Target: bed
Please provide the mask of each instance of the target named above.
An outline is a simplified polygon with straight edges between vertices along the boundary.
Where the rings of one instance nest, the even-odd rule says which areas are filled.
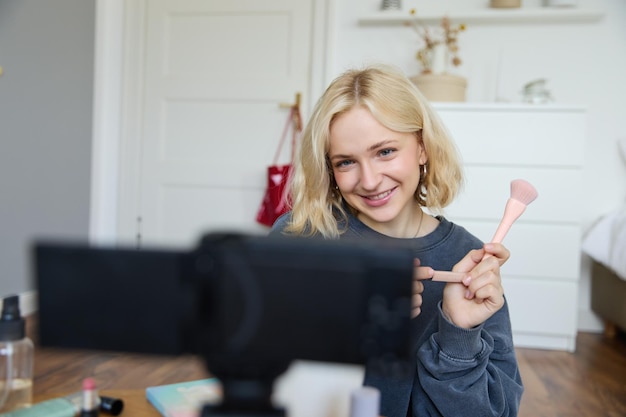
[[[583,251],[592,258],[591,277],[591,309],[605,321],[605,332],[610,335],[615,333],[617,329],[626,331],[626,204],[616,210],[600,218],[592,227],[583,242]]]
[[[583,252],[592,257],[591,280],[591,308],[605,323],[605,333],[610,336],[614,335],[617,330],[626,331],[626,201],[622,206],[599,218],[592,226],[583,240]],[[626,137],[619,142],[623,156],[626,161]]]
[[[618,329],[626,332],[626,205],[623,207],[602,217],[592,228],[583,241],[583,251],[592,258],[591,281],[591,309],[605,321],[605,333],[613,336]]]

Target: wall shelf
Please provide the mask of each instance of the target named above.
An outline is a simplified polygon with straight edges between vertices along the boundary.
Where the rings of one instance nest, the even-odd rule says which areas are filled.
[[[534,8],[504,9],[486,9],[466,11],[455,13],[447,13],[453,23],[479,24],[528,23],[558,23],[591,22],[602,20],[604,12],[596,9],[578,8],[558,8],[536,7]],[[359,25],[367,26],[398,25],[409,22],[412,18],[408,11],[382,11],[362,16],[358,20]],[[424,23],[438,23],[445,13],[427,13],[419,16],[420,21]]]

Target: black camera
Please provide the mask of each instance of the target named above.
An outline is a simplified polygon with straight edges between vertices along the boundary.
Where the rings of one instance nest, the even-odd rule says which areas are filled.
[[[39,341],[44,346],[176,355],[190,352],[204,357],[209,372],[222,381],[224,396],[222,404],[214,408],[204,407],[203,416],[284,415],[273,407],[270,399],[274,380],[296,359],[359,364],[371,363],[384,366],[408,359],[413,267],[412,249],[397,244],[247,235],[236,233],[208,233],[192,250],[161,248],[142,249],[94,246],[82,243],[38,241],[33,250],[34,271],[39,300]]]

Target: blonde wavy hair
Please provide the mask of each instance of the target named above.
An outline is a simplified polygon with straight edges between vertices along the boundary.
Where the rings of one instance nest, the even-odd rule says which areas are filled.
[[[422,141],[427,157],[426,165],[415,168],[421,170],[420,181],[415,193],[415,198],[419,205],[436,214],[441,212],[456,196],[463,182],[463,178],[459,155],[455,144],[437,115],[417,88],[403,73],[394,67],[383,65],[374,65],[361,69],[352,69],[345,72],[332,82],[318,101],[304,130],[294,164],[294,170],[289,185],[292,201],[291,220],[285,229],[286,233],[305,236],[320,235],[326,238],[337,238],[346,229],[338,227],[340,223],[347,226],[347,215],[341,195],[336,188],[332,168],[328,160],[330,144],[330,129],[333,122],[340,115],[356,107],[367,108],[376,120],[388,129],[400,132],[415,132],[417,140]]]

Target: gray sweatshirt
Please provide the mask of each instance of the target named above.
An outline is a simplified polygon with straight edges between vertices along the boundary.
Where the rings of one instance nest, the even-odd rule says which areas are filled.
[[[423,301],[420,315],[412,320],[413,349],[415,361],[406,365],[405,373],[386,372],[378,367],[366,367],[364,385],[376,387],[381,391],[381,415],[386,417],[427,416],[466,417],[517,416],[523,388],[514,350],[509,313],[506,301],[504,306],[483,324],[471,329],[460,328],[448,321],[442,314],[441,305],[445,283],[426,280],[424,284]],[[440,225],[433,232],[423,237],[412,239],[415,250],[415,257],[420,259],[422,265],[439,270],[449,270],[472,249],[481,248],[483,243],[463,228],[439,216]],[[341,235],[341,239],[395,239],[372,230],[354,216],[349,216],[347,231]],[[280,234],[288,222],[289,213],[276,220],[270,234]]]

